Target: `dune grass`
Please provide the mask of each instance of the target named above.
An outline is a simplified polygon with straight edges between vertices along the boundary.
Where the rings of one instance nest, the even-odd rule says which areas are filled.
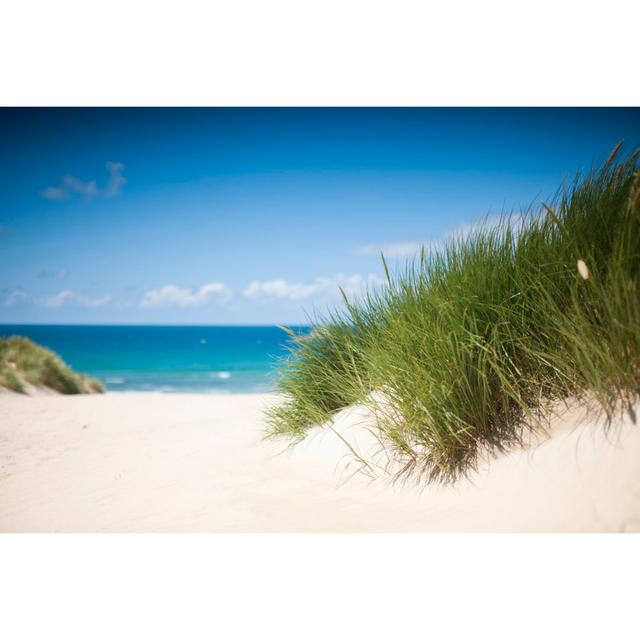
[[[7,338],[0,338],[0,386],[21,393],[26,391],[25,382],[40,387],[46,387],[65,394],[101,393],[105,390],[99,381],[74,372],[53,352],[36,344],[27,338],[18,336],[14,336]]]
[[[448,240],[441,250],[422,254],[397,273],[390,274],[382,257],[388,286],[366,293],[361,299],[319,321],[308,335],[292,335],[290,355],[282,362],[278,389],[287,399],[267,414],[268,434],[301,439],[312,426],[329,423],[337,411],[358,401],[369,405],[377,416],[376,432],[398,475],[416,474],[426,480],[450,482],[477,466],[480,453],[498,451],[521,442],[526,430],[542,429],[551,404],[572,397],[597,404],[609,418],[630,407],[640,393],[640,178],[637,168],[638,152],[622,160],[619,144],[604,164],[561,188],[551,202],[517,217],[504,215],[498,224],[485,224],[469,235]]]

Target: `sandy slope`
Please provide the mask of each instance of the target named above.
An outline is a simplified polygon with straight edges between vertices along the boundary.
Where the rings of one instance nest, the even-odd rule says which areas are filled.
[[[513,452],[483,467],[479,473],[451,488],[431,487],[422,490],[391,486],[384,479],[373,483],[361,476],[351,477],[343,443],[330,431],[318,432],[292,452],[284,444],[261,441],[261,410],[276,399],[267,395],[225,396],[109,393],[103,396],[25,396],[0,394],[0,531],[138,531],[225,531],[229,532],[376,531],[640,531],[640,431],[627,416],[608,438],[588,419],[577,420],[575,415],[556,420],[551,438],[529,450]],[[358,408],[342,414],[335,427],[361,450],[370,447],[370,439],[361,426],[367,415]]]

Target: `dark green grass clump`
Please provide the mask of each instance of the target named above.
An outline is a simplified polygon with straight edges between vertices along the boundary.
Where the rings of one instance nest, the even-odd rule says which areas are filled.
[[[0,338],[0,386],[21,393],[25,393],[25,382],[40,387],[46,387],[65,394],[104,393],[104,388],[99,381],[74,372],[55,354],[51,351],[38,345],[26,338],[18,336],[14,336],[7,338]]]
[[[450,482],[476,466],[480,452],[500,450],[521,442],[525,430],[541,428],[552,403],[573,397],[594,403],[610,418],[633,403],[640,393],[640,179],[637,168],[637,152],[625,160],[616,160],[620,144],[602,167],[576,177],[572,184],[561,189],[551,203],[517,218],[506,216],[496,225],[485,225],[469,235],[450,240],[441,251],[422,255],[394,277],[387,271],[388,287],[367,293],[362,300],[321,322],[310,334],[293,337],[291,354],[283,363],[279,385],[287,400],[268,414],[269,434],[301,438],[311,426],[329,421],[336,411],[356,402],[366,402],[377,415],[377,435],[400,475],[416,473],[431,480]]]

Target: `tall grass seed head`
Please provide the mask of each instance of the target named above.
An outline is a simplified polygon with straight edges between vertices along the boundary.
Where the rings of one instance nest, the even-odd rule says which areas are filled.
[[[577,268],[580,275],[584,280],[588,279],[590,274],[588,268],[586,264],[582,259],[578,259],[577,264]]]

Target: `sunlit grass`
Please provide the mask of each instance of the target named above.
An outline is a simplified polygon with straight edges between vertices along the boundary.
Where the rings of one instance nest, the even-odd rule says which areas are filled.
[[[601,167],[578,177],[538,210],[516,218],[507,216],[468,235],[450,240],[442,250],[421,255],[392,275],[383,261],[389,284],[319,321],[312,333],[292,337],[291,354],[282,364],[279,388],[286,400],[268,413],[269,434],[302,438],[311,426],[327,423],[338,410],[354,403],[365,402],[376,412],[378,436],[400,474],[418,474],[430,480],[451,481],[476,466],[481,452],[500,450],[520,442],[526,430],[542,428],[550,405],[573,396],[596,403],[610,418],[637,399],[640,388],[640,183],[636,154],[619,160],[619,145]]]

